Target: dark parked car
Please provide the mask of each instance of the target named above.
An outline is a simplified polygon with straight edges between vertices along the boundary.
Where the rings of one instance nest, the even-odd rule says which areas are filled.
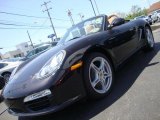
[[[30,61],[25,62],[18,67],[14,72],[7,85],[4,87],[2,95],[3,95],[4,101],[9,108],[9,113],[13,115],[22,116],[37,116],[57,111],[69,105],[82,98],[87,97],[94,99],[100,98],[105,96],[110,92],[114,82],[114,73],[121,64],[132,55],[136,52],[142,49],[145,50],[149,50],[153,49],[154,45],[154,40],[150,26],[146,21],[140,19],[133,21],[126,21],[121,18],[116,18],[110,25],[106,15],[100,15],[86,20],[74,26],[67,31],[63,38],[59,41],[58,45]]]

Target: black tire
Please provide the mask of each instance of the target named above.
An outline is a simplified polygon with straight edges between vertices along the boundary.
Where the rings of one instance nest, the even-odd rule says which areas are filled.
[[[2,89],[5,84],[5,81],[4,80],[0,80],[0,91]],[[2,77],[1,79],[3,79]],[[1,76],[0,75],[0,77],[1,77]]]
[[[87,95],[90,99],[94,99],[101,98],[108,94],[111,90],[113,86],[114,80],[114,72],[113,67],[110,61],[104,54],[100,53],[91,53],[93,54],[89,54],[84,62],[83,72],[84,82],[86,89]],[[102,58],[107,61],[110,68],[111,73],[113,74],[111,74],[112,80],[110,81],[109,79],[111,78],[108,77],[103,80],[106,82],[106,79],[108,83],[107,84],[109,83],[110,85],[109,89],[104,93],[98,93],[92,86],[90,79],[90,69],[91,69],[90,67],[93,60],[97,58]],[[108,82],[109,80],[110,82]]]
[[[5,80],[6,84],[9,80],[9,76],[10,78],[11,73],[7,72],[8,73],[4,73],[3,76]]]
[[[146,52],[150,51],[154,49],[155,43],[152,31],[149,27],[146,27],[144,31],[145,36],[145,40],[146,44],[143,50]],[[149,31],[151,35],[149,36],[152,37],[152,40],[149,40],[148,33]]]

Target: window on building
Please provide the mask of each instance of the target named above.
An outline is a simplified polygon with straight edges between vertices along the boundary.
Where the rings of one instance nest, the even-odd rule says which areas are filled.
[[[14,58],[18,57],[22,57],[21,54],[16,54],[18,55],[14,55]]]
[[[28,48],[28,45],[25,45],[25,48]]]

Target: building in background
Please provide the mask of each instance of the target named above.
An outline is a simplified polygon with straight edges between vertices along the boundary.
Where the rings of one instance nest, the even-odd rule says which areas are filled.
[[[16,48],[21,51],[24,55],[24,56],[28,54],[27,53],[33,49],[33,48],[30,44],[29,46],[27,42],[23,42],[25,43],[21,43],[17,45],[16,44]]]
[[[156,10],[160,9],[160,1],[158,2],[157,2],[151,5],[149,9],[148,8],[148,13],[154,12]]]
[[[19,57],[23,57],[25,55],[21,52],[22,51],[18,49],[18,50],[11,51],[7,52],[4,54],[3,55],[3,59],[6,59]]]

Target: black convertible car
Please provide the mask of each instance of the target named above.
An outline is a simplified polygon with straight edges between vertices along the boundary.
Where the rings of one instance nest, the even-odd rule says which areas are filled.
[[[95,99],[103,97],[109,93],[113,85],[114,79],[114,73],[121,64],[128,58],[136,52],[142,49],[145,50],[152,50],[154,47],[154,40],[152,32],[150,26],[147,22],[143,20],[127,21],[121,18],[116,18],[110,25],[106,15],[101,15],[86,20],[74,26],[68,30],[64,36],[60,41],[57,46],[51,49],[37,57],[29,61],[25,62],[18,67],[13,71],[10,79],[8,83],[4,88],[2,94],[4,101],[9,108],[9,113],[13,115],[22,116],[36,116],[50,113],[61,109],[82,98],[86,97],[90,98]]]

